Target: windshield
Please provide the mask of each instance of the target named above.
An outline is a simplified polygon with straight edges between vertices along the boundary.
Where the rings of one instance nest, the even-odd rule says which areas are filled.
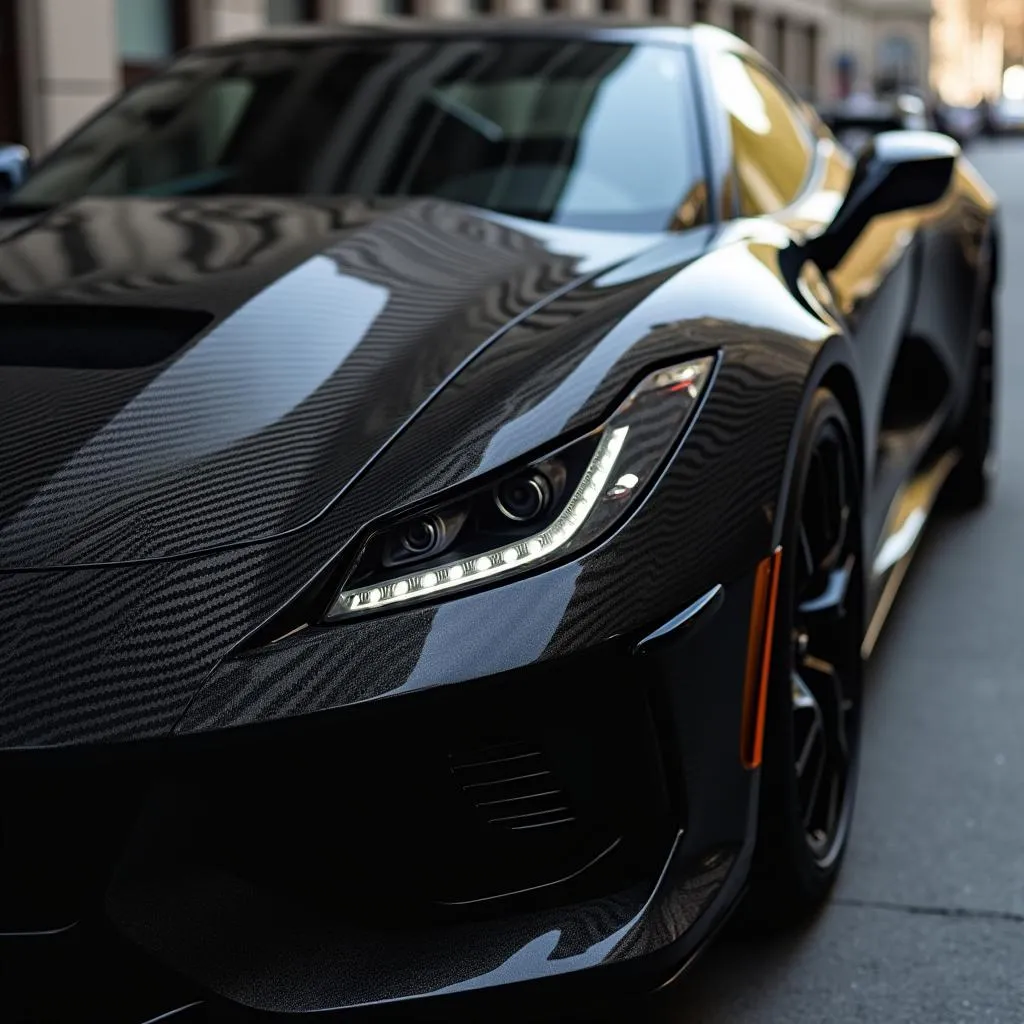
[[[298,195],[437,196],[515,215],[571,226],[640,231],[661,230],[698,217],[702,175],[682,51],[674,48],[559,40],[452,40],[272,44],[186,56],[166,72],[126,94],[46,159],[11,200],[18,206],[47,207],[82,196]]]

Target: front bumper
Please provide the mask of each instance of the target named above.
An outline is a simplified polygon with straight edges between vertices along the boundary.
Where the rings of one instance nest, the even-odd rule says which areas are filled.
[[[692,956],[741,892],[755,828],[757,777],[739,764],[742,694],[752,590],[752,575],[729,585],[691,619],[649,641],[623,636],[571,657],[551,659],[513,672],[294,719],[129,745],[2,753],[4,847],[0,912],[3,1018],[142,1020],[200,1001],[207,1019],[341,1009],[433,996],[455,996],[516,982],[621,984],[621,971],[662,972]]]

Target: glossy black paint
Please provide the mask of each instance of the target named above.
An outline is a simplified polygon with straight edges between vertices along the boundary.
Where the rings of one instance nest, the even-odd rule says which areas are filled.
[[[956,142],[927,133],[888,133],[881,160],[867,153],[860,173],[873,169],[879,182],[901,177],[906,160],[923,157],[934,172],[923,191],[908,186],[911,208],[859,221],[847,235],[851,246],[842,257],[831,251],[820,267],[815,256],[844,205],[849,204],[858,168],[820,121],[810,118],[808,127],[818,140],[814,165],[800,197],[789,207],[757,223],[735,219],[725,230],[733,240],[778,232],[768,244],[778,249],[790,291],[799,296],[844,338],[843,369],[828,378],[862,436],[863,477],[869,484],[864,504],[864,550],[872,554],[883,541],[889,512],[902,487],[920,466],[948,444],[964,411],[977,357],[975,341],[994,287],[1000,239],[996,198],[967,159],[959,155],[945,195],[921,208],[922,197],[935,200],[957,148]],[[734,51],[773,74],[753,50],[716,29],[701,26],[691,30],[699,49],[710,55],[720,48]],[[711,147],[710,180],[727,181],[730,175],[728,147],[720,141]],[[719,140],[729,139],[728,119],[722,104],[713,104],[708,135]],[[941,380],[925,405],[915,405],[912,396],[925,376]],[[715,92],[707,57],[698,60],[705,94]],[[869,615],[880,595],[881,581],[867,580]],[[863,211],[878,201],[865,194],[859,204]]]
[[[397,211],[373,214],[361,204],[204,200],[176,202],[86,200],[62,209],[6,243],[0,256],[0,288],[21,307],[45,305],[65,333],[68,352],[55,366],[9,365],[3,376],[4,495],[0,513],[0,567],[33,568],[165,558],[270,538],[302,527],[324,512],[356,475],[467,362],[534,308],[592,274],[584,265],[608,266],[652,244],[641,237],[565,239],[557,253],[542,238],[440,201],[413,202]],[[99,366],[87,375],[76,372],[75,353],[95,340],[71,333],[84,305],[96,319],[95,333],[109,329],[98,307],[117,317],[124,307],[202,313],[215,318],[184,336],[177,356],[139,367]],[[39,405],[39,388],[61,394],[64,417],[89,415],[88,434]],[[53,244],[62,245],[63,261],[46,259]]]
[[[875,137],[858,160],[847,196],[832,222],[810,248],[815,262],[824,270],[832,270],[840,263],[874,218],[890,213],[926,207],[942,201],[952,187],[961,150],[954,140],[937,132],[885,132]]]
[[[482,989],[505,980],[552,979],[598,965],[651,968],[646,957],[671,948],[652,975],[690,954],[716,922],[742,886],[756,792],[730,744],[740,692],[721,683],[742,670],[750,578],[729,587],[695,635],[678,634],[642,655],[623,642],[466,688],[453,687],[412,698],[400,719],[378,702],[320,717],[300,728],[288,723],[180,740],[172,748],[134,744],[99,752],[78,748],[8,754],[4,766],[19,776],[53,780],[49,808],[59,807],[48,876],[36,892],[49,892],[66,844],[74,846],[80,876],[44,919],[37,900],[27,900],[20,921],[8,923],[13,901],[3,900],[6,930],[64,929],[62,946],[102,940],[105,959],[126,965],[122,984],[133,992],[153,971],[130,953],[140,947],[177,979],[182,1000],[204,993],[209,1001],[284,1013]],[[578,844],[611,827],[622,837],[610,856],[559,889],[446,909],[451,884],[489,886],[526,862],[541,870],[557,849],[533,832],[488,836],[460,824],[459,810],[443,793],[447,752],[474,742],[525,735],[548,751],[580,824],[572,843],[561,846],[560,860],[593,860]],[[116,995],[106,970],[83,991],[80,985],[36,996],[41,1007]],[[114,937],[90,918],[72,924],[99,894]],[[111,873],[104,849],[116,836],[117,866]],[[690,657],[701,667],[680,675],[680,665]],[[670,763],[672,788],[658,781]],[[113,941],[118,934],[131,940],[124,951]]]
[[[975,324],[991,284],[994,205],[965,160],[940,204],[872,221],[827,277],[813,251],[853,180],[853,164],[822,129],[814,173],[802,200],[778,216],[648,236],[569,231],[428,199],[392,204],[323,199],[83,200],[27,221],[0,220],[0,320],[11,338],[44,322],[50,342],[0,346],[0,808],[28,844],[11,854],[53,899],[0,900],[0,931],[110,930],[180,986],[180,998],[281,1013],[325,1009],[534,981],[686,961],[741,892],[756,822],[758,777],[739,764],[741,698],[753,568],[777,546],[797,424],[818,385],[835,389],[859,435],[865,480],[865,550],[875,550],[896,490],[953,431],[963,411]],[[321,624],[326,605],[367,527],[545,451],[594,425],[652,365],[718,352],[716,379],[662,477],[619,531],[562,565],[428,605],[334,626]],[[284,875],[389,903],[406,881],[359,863],[330,877],[332,843],[385,835],[418,878],[481,840],[470,823],[446,830],[417,817],[448,801],[414,799],[456,747],[536,739],[565,777],[585,837],[618,838],[599,872],[588,844],[550,847],[532,861],[576,882],[459,916],[430,905],[422,929],[381,933],[338,907],[318,909],[278,890]],[[715,32],[595,30],[596,35],[695,46],[694,77],[706,96],[705,151],[712,190],[728,178],[728,151],[701,54],[713,46],[741,46]],[[167,330],[129,365],[77,365],[73,327],[129,322],[142,311]],[[222,816],[250,849],[289,847],[299,861],[277,879],[229,851],[211,860],[204,841]],[[908,410],[899,385],[907,354],[948,371],[932,407]],[[480,877],[505,877],[524,857],[488,835]],[[639,791],[651,798],[650,832],[623,810]],[[607,765],[609,785],[589,786],[585,765]],[[73,864],[76,883],[58,893],[49,882]],[[80,999],[116,1000],[115,979]],[[25,353],[46,350],[46,365],[28,366]]]

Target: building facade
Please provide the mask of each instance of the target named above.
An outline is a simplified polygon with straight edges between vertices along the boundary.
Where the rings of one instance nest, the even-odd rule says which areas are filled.
[[[931,29],[934,13],[932,0],[836,0],[836,22],[834,34],[837,60],[850,67],[849,78],[852,87],[879,93],[888,93],[908,89],[926,90],[929,83],[931,59]]]
[[[1003,91],[1003,72],[1007,67],[1024,63],[1024,2],[1020,0],[935,0],[933,85],[951,103],[975,103],[982,99],[996,99]]]
[[[931,0],[0,0],[0,141],[22,141],[38,153],[50,147],[124,86],[141,80],[185,45],[256,32],[268,24],[346,20],[360,21],[411,16],[446,18],[499,14],[507,16],[620,16],[706,22],[734,31],[764,53],[809,100],[827,100],[859,88],[923,86],[929,81]]]

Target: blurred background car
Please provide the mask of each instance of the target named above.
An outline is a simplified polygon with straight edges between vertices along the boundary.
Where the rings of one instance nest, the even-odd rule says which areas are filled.
[[[876,97],[866,93],[855,94],[844,100],[821,109],[821,116],[842,144],[855,154],[873,137],[882,132],[902,130],[922,131],[935,130],[951,136],[965,147],[985,133],[990,118],[982,105],[975,106],[947,103],[940,100],[932,103],[923,95],[912,91],[888,96]]]
[[[901,130],[932,130],[939,127],[921,97],[911,94],[904,94],[887,98],[878,98],[866,93],[857,93],[844,100],[829,106],[822,107],[819,112],[822,118],[844,147],[855,153],[861,150],[872,137],[883,132]]]
[[[952,137],[965,146],[984,133],[986,126],[986,118],[984,110],[981,106],[974,106],[940,103],[936,106],[935,117],[936,128]]]
[[[992,106],[992,132],[996,135],[1024,133],[1024,99],[1004,97]]]

